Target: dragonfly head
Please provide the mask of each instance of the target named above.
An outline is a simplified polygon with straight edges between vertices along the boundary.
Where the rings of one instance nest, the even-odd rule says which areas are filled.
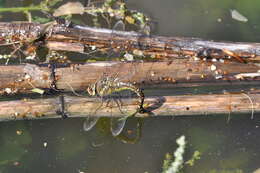
[[[88,94],[92,96],[95,96],[97,94],[96,91],[96,84],[91,84],[87,89]]]

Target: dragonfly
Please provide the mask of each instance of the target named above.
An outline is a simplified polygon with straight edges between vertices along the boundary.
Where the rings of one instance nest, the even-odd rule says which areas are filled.
[[[110,124],[110,129],[113,136],[118,136],[123,130],[126,123],[128,117],[133,116],[137,113],[144,113],[145,111],[143,107],[144,99],[144,95],[141,89],[133,84],[128,82],[122,82],[118,77],[106,76],[102,76],[101,79],[89,86],[87,89],[88,94],[93,97],[97,97],[100,103],[94,110],[91,114],[93,115],[88,116],[84,122],[83,127],[84,131],[89,131],[95,126],[99,119],[97,115],[100,110],[102,110],[102,107],[111,107],[111,117],[113,108],[118,108],[121,113],[124,117],[119,117],[111,118]],[[139,105],[137,106],[135,111],[130,112],[126,104],[122,102],[123,98],[130,99],[135,97],[139,97]],[[123,21],[119,19],[115,24],[112,30],[111,37],[113,37],[113,30],[125,31],[125,25]],[[107,56],[109,57],[113,51],[111,48]],[[122,50],[118,50],[119,53],[124,51]],[[133,75],[134,71],[130,74]]]
[[[131,83],[123,82],[118,78],[109,77],[105,77],[91,85],[87,89],[88,94],[91,96],[95,96],[100,99],[100,104],[95,108],[92,114],[88,116],[84,122],[83,129],[87,131],[91,130],[96,124],[99,118],[96,114],[105,106],[111,107],[111,117],[112,115],[112,108],[116,107],[121,112],[124,117],[111,118],[111,127],[110,129],[113,136],[118,136],[122,131],[125,125],[126,121],[128,117],[133,116],[137,113],[143,113],[144,111],[143,105],[144,101],[144,95],[141,89]],[[135,111],[130,111],[127,109],[127,105],[122,102],[122,98],[132,98],[137,96],[139,99],[139,103]]]

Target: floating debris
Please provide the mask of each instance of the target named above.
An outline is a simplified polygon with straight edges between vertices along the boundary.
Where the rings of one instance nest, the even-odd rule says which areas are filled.
[[[28,74],[27,73],[24,77],[25,80],[30,80],[31,78],[32,77]]]
[[[92,51],[96,50],[97,49],[95,45],[91,45],[90,47]]]
[[[236,20],[242,22],[247,22],[248,20],[248,19],[236,10],[234,9],[230,9],[231,17]]]
[[[218,59],[214,58],[210,61],[215,62],[217,62],[217,60]]]
[[[15,166],[19,166],[21,164],[17,161],[16,161],[12,164]]]
[[[224,59],[219,59],[219,62],[224,63],[225,62]]]
[[[35,60],[36,56],[37,55],[30,55],[24,58],[27,60]]]
[[[134,49],[133,52],[134,55],[142,57],[144,56],[143,51],[136,49]]]
[[[215,79],[219,80],[217,79],[222,79],[224,77],[221,75],[217,75],[216,74]]]
[[[256,72],[258,73],[241,73],[234,76],[236,79],[252,78],[259,77],[260,77],[260,72]]]
[[[124,58],[128,61],[133,61],[134,59],[133,55],[132,54],[126,53],[124,56]]]
[[[213,71],[214,71],[218,68],[216,66],[212,64],[210,68],[212,72]]]
[[[4,91],[8,94],[12,93],[12,92],[11,88],[5,88],[5,90]]]
[[[35,93],[37,93],[43,95],[44,94],[44,90],[43,90],[39,88],[33,88],[31,91]]]
[[[17,135],[21,135],[22,133],[22,131],[21,130],[17,130],[16,133]]]
[[[194,56],[193,56],[193,59],[196,61],[202,60],[198,57]]]

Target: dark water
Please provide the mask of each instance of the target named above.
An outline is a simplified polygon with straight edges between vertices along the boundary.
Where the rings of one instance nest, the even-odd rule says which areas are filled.
[[[187,144],[184,157],[187,161],[195,150],[201,152],[201,159],[195,162],[193,167],[185,166],[184,173],[250,173],[260,167],[260,123],[259,114],[255,114],[253,120],[250,119],[251,114],[240,115],[232,113],[229,115],[214,115],[190,117],[178,117],[148,118],[143,121],[141,140],[135,144],[125,144],[111,136],[106,120],[101,121],[94,129],[87,133],[82,131],[83,119],[19,121],[13,122],[1,122],[0,131],[0,172],[25,173],[67,172],[104,173],[158,173],[162,171],[161,167],[166,153],[173,153],[177,146],[175,140],[182,135],[186,136]],[[166,0],[162,1],[154,0],[128,0],[129,8],[138,10],[150,15],[156,24],[152,34],[175,36],[191,36],[217,40],[260,42],[260,19],[260,2],[256,0],[247,1],[225,0],[212,1],[200,0]],[[242,23],[231,19],[229,9],[236,9],[250,20],[246,23]],[[126,127],[132,129],[136,123],[136,119],[130,119]],[[18,1],[22,5],[26,5],[32,1]],[[13,1],[12,5],[18,6]],[[23,134],[18,135],[19,131]],[[224,87],[220,89],[229,89]]]

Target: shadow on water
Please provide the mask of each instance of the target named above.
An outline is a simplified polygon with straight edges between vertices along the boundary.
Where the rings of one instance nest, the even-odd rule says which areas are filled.
[[[245,173],[252,172],[259,167],[260,140],[260,122],[259,113],[254,115],[254,120],[250,119],[251,114],[240,115],[231,113],[230,121],[228,115],[216,115],[189,117],[153,117],[145,119],[138,125],[142,126],[142,137],[134,144],[123,143],[110,135],[108,119],[104,119],[98,123],[96,127],[87,133],[82,130],[83,120],[79,118],[62,120],[58,119],[50,120],[1,122],[0,131],[0,172],[17,172],[21,173],[35,172],[39,173],[58,172],[113,173],[145,173],[160,173],[164,157],[167,152],[173,153],[177,146],[175,141],[180,135],[185,135],[188,142],[185,157],[189,158],[196,149],[203,154],[193,167],[186,167],[184,172],[191,173],[228,173]],[[166,0],[162,1],[154,0],[128,1],[129,7],[150,14],[155,21],[156,27],[153,34],[173,36],[188,36],[201,37],[207,39],[238,41],[259,41],[260,30],[259,15],[260,5],[258,1],[243,1],[227,0],[212,1],[200,0],[196,1],[188,0],[179,1],[175,0]],[[231,19],[229,9],[237,9],[249,18],[249,23],[240,23]],[[125,133],[131,136],[137,134],[136,126],[139,119],[131,118],[127,122]],[[217,88],[199,88],[188,92],[192,93],[208,93]],[[183,93],[184,88],[174,89],[174,95]],[[224,86],[218,88],[219,91],[227,90]],[[153,93],[147,89],[146,93]],[[165,91],[165,93],[173,91]]]

